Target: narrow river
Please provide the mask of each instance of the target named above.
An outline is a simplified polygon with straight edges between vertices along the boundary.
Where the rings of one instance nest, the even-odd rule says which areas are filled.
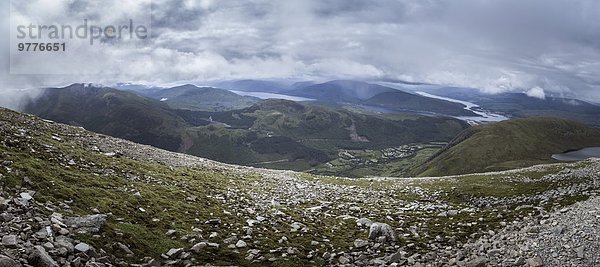
[[[507,120],[510,118],[500,114],[494,113],[490,111],[482,109],[479,105],[469,102],[435,95],[424,92],[416,92],[416,94],[427,97],[458,103],[465,105],[465,109],[470,111],[480,116],[460,116],[454,117],[459,119],[464,120],[472,124],[477,124],[491,122],[497,122]]]

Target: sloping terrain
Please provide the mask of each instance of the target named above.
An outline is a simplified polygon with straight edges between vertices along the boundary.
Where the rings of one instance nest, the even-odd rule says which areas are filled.
[[[291,94],[322,100],[329,100],[335,102],[346,102],[353,103],[365,100],[382,93],[396,92],[395,89],[373,84],[361,82],[345,80],[337,80],[324,83],[311,85],[288,92]]]
[[[416,169],[413,174],[418,174],[422,176],[434,176],[471,173],[510,169],[538,164],[556,162],[551,158],[552,154],[589,147],[600,146],[600,131],[594,129],[580,123],[553,118],[535,118],[518,119],[491,124],[475,126],[464,131],[460,134],[446,147],[421,167]]]
[[[27,113],[38,115],[47,119],[82,127],[92,131],[122,138],[145,144],[149,144],[166,149],[176,151],[181,146],[181,135],[186,123],[166,105],[157,101],[131,93],[105,87],[97,87],[84,84],[74,84],[64,88],[54,88],[44,89],[38,98],[27,103],[23,109]]]
[[[189,139],[194,140],[203,140],[187,148],[187,153],[236,164],[252,164],[266,162],[268,167],[298,170],[305,170],[328,161],[338,155],[340,149],[383,149],[398,145],[439,141],[448,141],[469,125],[453,118],[419,116],[414,118],[402,120],[391,119],[380,116],[359,114],[340,109],[330,109],[316,105],[304,104],[283,100],[266,100],[252,107],[236,111],[219,113],[180,112],[181,116],[187,121],[198,126],[188,131]],[[211,118],[214,124],[206,125],[206,118]],[[204,120],[195,121],[199,118]]]
[[[282,100],[265,100],[243,109],[219,112],[212,112],[171,108],[164,102],[119,90],[77,84],[64,88],[46,89],[40,98],[28,104],[23,111],[55,121],[83,127],[89,130],[173,151],[183,152],[224,162],[282,169],[307,170],[334,159],[341,149],[383,149],[406,144],[448,141],[469,125],[456,119],[439,117],[414,116],[404,119],[390,118],[373,114],[361,114],[337,108],[331,108]],[[176,97],[188,98],[187,92],[201,93],[203,89],[191,86],[168,89],[147,89],[149,94],[167,98]]]
[[[170,88],[150,90],[138,90],[137,93],[160,101],[166,104],[173,109],[196,110],[201,111],[226,111],[246,108],[260,101],[260,99],[246,96],[241,96],[232,92],[218,88],[206,87],[198,87],[190,84]]]
[[[453,116],[475,116],[477,115],[468,110],[464,109],[464,105],[457,103],[415,95],[400,91],[383,93],[382,93],[372,97],[363,102],[363,104],[385,108],[393,110],[397,112],[403,111],[422,112],[428,112]]]
[[[395,112],[409,112],[442,114],[452,116],[462,115],[465,116],[475,116],[476,114],[464,109],[465,105],[422,96],[375,84],[371,84],[363,82],[344,80],[337,80],[319,84],[311,85],[287,92],[290,94],[324,101],[328,101],[336,103],[348,103],[358,105],[364,105],[378,107],[388,109]]]
[[[15,262],[37,266],[79,265],[88,266],[139,264],[181,266],[206,264],[252,266],[360,265],[364,266],[429,264],[438,265],[452,264],[478,266],[502,263],[553,262],[540,248],[527,244],[528,249],[510,249],[514,239],[490,239],[498,232],[533,232],[533,228],[567,216],[572,213],[553,213],[572,203],[584,200],[598,192],[600,161],[592,160],[570,164],[555,164],[499,173],[423,179],[353,179],[315,176],[287,171],[276,171],[226,165],[187,155],[174,153],[105,136],[2,109],[0,116],[0,228],[3,234],[0,259],[3,265],[18,266]],[[570,240],[572,248],[555,256],[561,263],[571,266],[596,266],[594,239]],[[584,232],[594,225],[577,224],[578,229]],[[561,234],[556,231],[544,237],[550,239]]]

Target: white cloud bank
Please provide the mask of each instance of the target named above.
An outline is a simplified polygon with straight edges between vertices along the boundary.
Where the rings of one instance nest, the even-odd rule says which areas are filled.
[[[76,68],[111,71],[105,75],[8,75],[8,44],[2,44],[2,64],[0,82],[3,88],[26,88],[84,82],[111,84],[118,82],[135,82],[153,84],[177,83],[244,78],[267,79],[325,79],[348,78],[374,80],[401,80],[478,88],[486,92],[524,91],[533,97],[542,98],[549,94],[571,95],[600,102],[600,34],[600,1],[592,0],[512,0],[498,1],[476,0],[366,0],[293,0],[279,1],[257,0],[153,0],[153,39],[139,48],[108,43],[94,47],[99,59],[93,62],[70,60]],[[129,0],[124,7],[122,1],[76,0],[26,1],[29,7],[22,13],[24,17],[44,16],[49,18],[65,15],[94,17],[101,21],[110,21],[123,14],[141,12],[143,6]],[[3,14],[9,10],[8,0],[0,4]],[[8,37],[10,29],[4,25],[1,34]],[[100,1],[103,5],[89,5]]]
[[[527,91],[526,94],[527,96],[541,99],[545,99],[546,98],[544,89],[539,87],[534,87]]]

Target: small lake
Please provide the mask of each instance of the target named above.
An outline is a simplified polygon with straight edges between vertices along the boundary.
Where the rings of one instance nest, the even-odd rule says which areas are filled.
[[[576,161],[583,160],[596,157],[600,158],[600,147],[588,147],[590,148],[585,148],[580,150],[557,154],[552,155],[552,158],[557,160],[564,161]]]

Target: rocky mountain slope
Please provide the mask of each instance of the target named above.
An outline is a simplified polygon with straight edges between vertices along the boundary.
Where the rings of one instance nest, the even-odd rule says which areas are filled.
[[[274,266],[448,266],[521,266],[592,266],[600,264],[597,254],[598,194],[600,187],[600,160],[591,160],[568,164],[543,165],[519,170],[473,175],[433,178],[394,179],[390,178],[355,179],[315,176],[288,171],[278,171],[228,165],[113,138],[7,110],[0,110],[0,229],[3,235],[0,247],[0,266],[128,266],[182,266],[205,265]]]

